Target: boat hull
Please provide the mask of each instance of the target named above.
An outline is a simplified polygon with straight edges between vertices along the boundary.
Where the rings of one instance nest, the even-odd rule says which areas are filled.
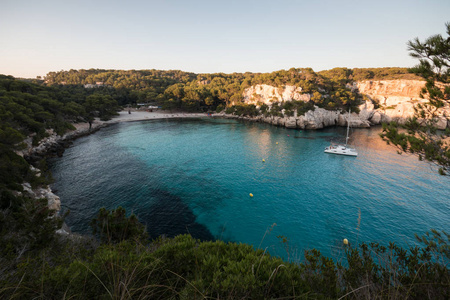
[[[356,150],[352,148],[346,147],[339,145],[338,146],[334,146],[326,147],[324,151],[325,153],[341,155],[352,156],[357,156],[358,154]]]

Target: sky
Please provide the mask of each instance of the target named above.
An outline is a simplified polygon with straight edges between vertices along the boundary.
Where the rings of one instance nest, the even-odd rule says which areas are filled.
[[[354,68],[377,67],[411,67],[418,62],[408,55],[406,42],[417,37],[422,40],[434,34],[445,35],[445,23],[450,21],[450,0],[389,0],[354,1],[350,0],[272,0],[246,1],[224,0],[220,1],[174,0],[157,1],[129,0],[124,1],[44,0],[0,0],[0,74],[30,78],[45,76],[48,72],[75,69],[142,69],[179,70],[197,73],[270,72],[284,69],[310,67],[317,71],[341,67]]]

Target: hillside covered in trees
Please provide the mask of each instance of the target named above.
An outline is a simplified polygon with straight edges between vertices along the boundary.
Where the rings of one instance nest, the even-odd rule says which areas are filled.
[[[281,88],[287,85],[300,87],[303,93],[314,95],[312,101],[320,107],[331,109],[342,108],[349,104],[356,104],[360,96],[346,89],[346,84],[354,81],[367,80],[408,79],[419,79],[415,75],[408,73],[407,68],[385,68],[357,69],[337,68],[325,71],[315,72],[310,68],[293,68],[269,73],[238,73],[226,74],[222,73],[206,74],[197,74],[179,71],[141,70],[104,70],[98,69],[49,72],[45,78],[45,84],[52,86],[74,86],[91,85],[108,90],[115,95],[117,100],[120,105],[148,102],[154,103],[171,110],[200,111],[211,111],[220,110],[232,104],[239,104],[242,100],[242,93],[245,89],[258,84],[266,84]]]
[[[335,102],[338,107],[359,99],[344,87],[353,80],[402,78],[410,76],[404,69],[383,69],[336,69],[317,73],[309,69],[295,69],[264,74],[196,74],[177,71],[122,71],[86,70],[49,73],[45,83],[36,84],[1,75],[0,80],[0,298],[28,299],[33,298],[72,298],[76,299],[115,298],[133,299],[144,298],[200,298],[235,298],[333,299],[344,297],[356,299],[365,298],[421,298],[447,299],[449,288],[449,234],[434,231],[419,239],[423,246],[403,249],[393,244],[386,246],[376,244],[342,245],[341,261],[326,257],[316,250],[305,251],[303,260],[294,262],[283,260],[247,245],[214,241],[198,241],[189,236],[180,236],[170,239],[149,240],[147,230],[134,215],[128,216],[122,208],[111,211],[101,210],[92,223],[93,236],[61,235],[56,233],[64,220],[50,210],[45,199],[35,199],[26,193],[23,184],[28,182],[33,187],[44,186],[51,182],[51,174],[45,169],[45,160],[34,164],[41,170],[36,170],[22,157],[15,153],[24,146],[24,140],[31,137],[35,145],[52,131],[62,134],[71,129],[74,122],[87,122],[95,117],[106,119],[114,115],[119,105],[133,104],[141,101],[157,103],[167,108],[193,110],[212,110],[241,101],[242,90],[254,84],[269,84],[281,87],[288,84],[302,87],[304,92],[321,94],[314,99],[320,106]],[[83,84],[91,84],[97,87],[85,88]]]
[[[361,96],[346,88],[346,84],[355,80],[401,78],[410,78],[412,75],[402,68],[356,69],[337,68],[329,71],[315,72],[311,69],[299,69],[293,68],[287,71],[283,70],[270,73],[197,74],[179,71],[160,71],[156,70],[130,71],[102,70],[95,69],[87,70],[74,70],[48,73],[44,82],[31,83],[8,76],[0,75],[0,114],[1,178],[0,185],[2,197],[2,207],[7,207],[8,189],[18,189],[18,185],[28,176],[29,172],[23,159],[14,156],[13,152],[25,146],[21,143],[28,137],[32,137],[34,145],[49,134],[49,130],[62,134],[73,127],[71,123],[92,121],[96,116],[105,119],[111,118],[120,106],[145,102],[157,103],[165,108],[192,111],[204,111],[221,110],[242,100],[242,90],[257,84],[268,84],[282,88],[286,85],[294,85],[301,88],[304,93],[312,94],[312,102],[300,109],[308,110],[313,104],[334,109],[357,104]],[[86,83],[96,87],[85,88]]]

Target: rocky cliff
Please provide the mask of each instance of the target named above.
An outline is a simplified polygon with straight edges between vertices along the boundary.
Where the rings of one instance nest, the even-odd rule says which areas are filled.
[[[359,107],[360,113],[352,113],[351,119],[351,126],[356,127],[368,127],[393,120],[401,122],[414,115],[414,106],[428,101],[420,98],[420,92],[426,82],[415,80],[384,80],[382,81],[365,81],[357,82],[347,87],[353,90],[357,90],[362,94],[367,96],[367,100]],[[348,116],[342,114],[338,111],[331,111],[321,108],[316,107],[316,109],[308,111],[305,115],[299,117],[295,111],[293,116],[289,117],[287,116],[281,117],[271,116],[267,117],[261,116],[250,118],[244,118],[265,122],[290,128],[311,129],[319,129],[330,126],[346,126],[347,122]],[[258,105],[262,103],[270,105],[274,102],[297,100],[302,101],[310,101],[311,95],[306,93],[302,93],[302,89],[294,86],[287,86],[283,89],[267,85],[257,85],[246,89],[243,93],[244,102],[248,104],[253,104]],[[440,130],[450,126],[449,122],[443,117],[439,117],[437,125]],[[450,108],[446,107],[441,111],[441,115],[450,115]]]
[[[275,87],[269,85],[261,84],[246,89],[243,94],[244,102],[250,104],[256,104],[261,102],[269,105],[273,102],[289,101],[291,100],[310,101],[310,95],[306,93],[302,93],[302,88],[288,85],[283,89]]]
[[[25,149],[15,152],[19,155],[25,158],[30,164],[30,169],[39,177],[42,171],[36,168],[32,164],[47,156],[60,156],[71,141],[78,137],[92,133],[104,126],[106,126],[101,122],[94,122],[91,129],[89,129],[89,125],[85,123],[74,124],[76,129],[67,133],[63,136],[59,136],[51,129],[47,130],[48,137],[41,140],[37,146],[32,146],[32,136],[28,137],[24,142],[27,146]],[[61,204],[59,196],[55,195],[49,186],[42,186],[33,189],[29,183],[26,182],[22,184],[23,192],[19,192],[16,194],[25,194],[30,197],[36,199],[44,198],[47,200],[49,209],[54,210],[57,214],[61,208]],[[62,233],[66,232],[68,230],[64,230],[59,232]]]

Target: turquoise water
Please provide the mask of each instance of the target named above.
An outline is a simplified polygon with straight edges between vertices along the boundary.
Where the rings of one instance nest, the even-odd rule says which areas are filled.
[[[304,249],[316,248],[329,255],[339,248],[344,237],[353,243],[365,241],[386,243],[393,240],[405,246],[414,244],[414,233],[423,234],[429,229],[448,230],[450,223],[450,179],[438,175],[435,169],[411,156],[398,154],[378,137],[379,129],[364,129],[354,130],[351,137],[360,152],[357,158],[325,154],[323,150],[331,141],[345,136],[345,128],[335,128],[318,131],[299,131],[264,124],[205,118],[193,120],[161,120],[116,124],[89,136],[76,140],[61,158],[51,160],[50,165],[56,182],[53,187],[61,198],[63,211],[70,209],[70,214],[66,221],[74,232],[89,232],[89,223],[100,207],[114,208],[120,205],[133,212],[145,223],[153,237],[163,234],[170,236],[188,232],[201,239],[218,239],[252,244],[256,247],[267,248],[274,255],[298,257]],[[281,236],[288,238],[288,243],[281,244]]]

